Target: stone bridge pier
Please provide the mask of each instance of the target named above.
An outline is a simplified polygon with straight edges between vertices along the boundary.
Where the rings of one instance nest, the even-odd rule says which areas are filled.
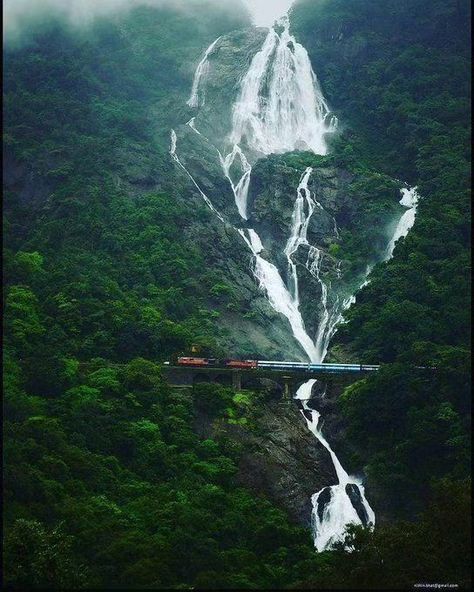
[[[238,370],[232,370],[232,386],[234,390],[238,391],[242,389],[242,371]]]

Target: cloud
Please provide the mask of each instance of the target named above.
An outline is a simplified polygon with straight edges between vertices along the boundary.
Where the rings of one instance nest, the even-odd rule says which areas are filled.
[[[59,18],[73,27],[85,27],[91,24],[98,17],[112,16],[129,11],[138,6],[148,6],[157,7],[165,5],[177,10],[186,11],[191,7],[195,10],[200,8],[202,0],[3,0],[3,24],[4,43],[23,40],[28,37],[34,27],[48,22],[55,18]],[[206,0],[205,5],[214,2],[217,10],[221,10],[224,5],[238,11],[239,0]],[[244,5],[240,5],[244,11]]]
[[[3,0],[3,31],[5,43],[16,40],[31,29],[34,24],[47,22],[51,18],[62,18],[71,25],[80,27],[89,25],[95,18],[130,10],[138,5],[157,5],[164,0]]]

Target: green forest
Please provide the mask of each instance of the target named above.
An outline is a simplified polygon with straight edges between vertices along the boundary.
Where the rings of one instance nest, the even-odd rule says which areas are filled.
[[[186,179],[178,176],[168,153],[169,130],[190,115],[186,104],[198,55],[218,36],[250,25],[250,17],[238,2],[223,6],[194,0],[184,9],[143,6],[76,30],[59,18],[32,26],[27,40],[21,38],[4,47],[4,344],[3,353],[4,419],[4,586],[9,589],[411,589],[415,583],[440,582],[470,589],[470,69],[470,10],[468,0],[297,0],[291,12],[291,30],[305,46],[331,108],[345,124],[332,149],[353,171],[377,171],[417,186],[420,199],[415,225],[387,263],[377,264],[333,340],[330,355],[382,365],[381,371],[348,387],[336,401],[348,442],[340,454],[349,468],[364,467],[371,496],[386,518],[373,530],[350,526],[346,542],[334,550],[315,553],[310,530],[299,524],[268,494],[240,485],[236,477],[246,446],[232,437],[231,426],[257,433],[265,393],[202,383],[188,389],[172,389],[163,377],[162,362],[197,347],[203,355],[223,356],[218,302],[230,307],[232,288],[208,261],[214,240],[208,207],[196,200]],[[209,437],[197,428],[199,417],[213,428]]]

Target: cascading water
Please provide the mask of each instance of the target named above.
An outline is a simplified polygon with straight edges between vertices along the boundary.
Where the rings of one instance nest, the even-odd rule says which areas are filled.
[[[301,411],[309,429],[328,451],[333,462],[338,480],[338,484],[326,488],[312,496],[313,509],[312,524],[316,549],[320,551],[329,548],[343,539],[345,529],[349,523],[371,525],[375,524],[375,515],[365,497],[363,486],[360,482],[347,474],[336,455],[327,442],[318,426],[320,417],[319,412],[310,408],[307,401],[311,398],[311,392],[316,380],[309,380],[298,389],[295,398],[299,400]],[[321,288],[321,314],[314,346],[310,350],[305,349],[312,363],[320,363],[326,355],[329,342],[335,331],[343,311],[350,303],[350,298],[344,301],[341,308],[337,297],[331,310],[328,305],[328,288],[320,276],[323,252],[316,247],[309,245],[307,238],[308,225],[317,203],[312,197],[307,185],[313,168],[308,167],[303,174],[299,183],[292,218],[291,235],[285,247],[284,252],[288,261],[291,291],[290,296],[299,314],[299,298],[297,268],[291,257],[301,245],[310,246],[306,267],[317,280]],[[319,208],[323,210],[322,206],[318,203]]]
[[[348,524],[362,524],[366,526],[375,524],[375,515],[365,497],[364,487],[360,481],[353,477],[349,476],[342,466],[334,452],[324,437],[318,426],[320,417],[319,412],[308,407],[307,401],[311,396],[311,392],[316,380],[312,379],[300,386],[295,398],[300,400],[302,407],[302,414],[305,419],[310,430],[329,453],[333,462],[338,480],[338,484],[324,488],[312,496],[313,511],[312,516],[312,525],[315,536],[315,545],[318,551],[329,549],[336,543],[342,541]]]
[[[286,316],[290,323],[294,335],[305,351],[311,362],[318,363],[324,359],[331,338],[334,334],[343,311],[351,302],[350,296],[339,306],[339,298],[335,300],[331,310],[328,305],[328,290],[320,275],[322,251],[316,247],[309,245],[307,238],[308,225],[317,206],[307,185],[313,168],[307,167],[299,182],[292,218],[291,234],[284,249],[288,263],[290,289],[285,285],[276,267],[260,256],[263,246],[260,239],[254,230],[247,230],[249,237],[248,244],[254,253],[256,261],[255,274],[266,291],[270,303],[275,310]],[[320,414],[307,405],[315,380],[310,380],[302,385],[298,390],[295,398],[299,400],[301,411],[309,429],[328,451],[333,462],[338,480],[338,484],[325,488],[312,496],[313,509],[312,520],[315,546],[319,552],[329,548],[343,539],[347,525],[351,523],[369,525],[375,525],[375,515],[366,498],[363,486],[359,480],[349,476],[324,437],[318,426]],[[310,246],[306,268],[315,276],[321,287],[321,304],[322,309],[315,341],[310,338],[305,329],[303,319],[299,309],[299,297],[297,269],[292,257],[301,245]],[[244,237],[244,231],[240,231]]]
[[[290,280],[291,284],[290,291],[291,289],[295,301],[299,302],[298,279],[296,265],[291,257],[298,249],[300,245],[308,245],[307,236],[307,231],[310,219],[314,210],[315,205],[308,187],[308,181],[312,171],[312,167],[307,167],[301,178],[300,182],[297,189],[297,197],[292,215],[292,222],[291,235],[285,247],[284,252],[288,260]],[[309,213],[305,214],[305,204]]]
[[[326,136],[336,130],[337,120],[330,112],[322,94],[305,49],[290,35],[288,18],[284,17],[270,29],[261,49],[252,59],[249,69],[242,80],[239,97],[233,107],[231,132],[228,139],[229,150],[225,156],[216,148],[224,175],[229,180],[238,211],[242,219],[247,220],[247,200],[253,163],[261,156],[298,150],[306,150],[323,155],[327,153]],[[321,271],[325,251],[308,243],[307,234],[310,218],[318,211],[328,215],[309,189],[308,184],[312,171],[310,166],[302,174],[298,187],[292,218],[291,233],[283,251],[288,263],[288,286],[283,280],[277,267],[263,257],[264,245],[253,228],[235,228],[254,256],[254,274],[274,310],[286,316],[295,338],[313,363],[321,363],[344,312],[356,299],[352,294],[344,298],[333,294],[329,303],[329,287],[323,279]],[[315,380],[309,380],[299,388],[295,397],[309,429],[328,452],[335,467],[338,483],[324,488],[312,496],[312,522],[315,546],[319,551],[332,548],[336,542],[343,540],[346,527],[349,523],[375,525],[375,515],[366,499],[361,481],[347,474],[319,428],[320,413],[308,406]],[[308,250],[306,269],[316,280],[321,290],[319,323],[314,341],[307,333],[299,307],[300,303],[297,266],[294,257],[303,244]],[[415,190],[404,190],[401,204],[409,208],[401,218],[384,256],[385,260],[391,257],[396,240],[406,234],[413,224],[416,211],[417,197]],[[195,107],[203,104],[204,97],[199,101],[199,84],[208,71],[207,59],[218,39],[207,50],[196,71],[188,105]],[[190,178],[207,204],[224,223],[224,218],[213,206],[176,154],[176,134],[172,130],[171,156]],[[196,129],[194,117],[186,124],[206,141],[211,143]],[[334,236],[339,236],[336,221],[333,217]],[[372,270],[369,264],[366,275]]]
[[[254,57],[250,67],[242,82],[240,96],[233,108],[233,127],[230,140],[232,144],[240,144],[244,141],[249,149],[262,154],[281,153],[297,150],[309,150],[319,154],[326,154],[325,134],[331,132],[335,123],[323,96],[306,51],[290,34],[288,17],[283,17],[269,32],[261,50]],[[276,28],[283,29],[279,35]]]
[[[413,225],[415,220],[419,197],[417,193],[417,187],[405,188],[401,189],[402,197],[399,203],[407,209],[401,217],[384,255],[384,260],[389,259],[392,255],[397,241],[401,238],[406,236]]]
[[[292,296],[288,290],[276,266],[269,262],[260,255],[263,248],[260,238],[253,229],[246,229],[249,237],[247,240],[244,230],[238,230],[255,256],[255,266],[254,273],[259,282],[260,287],[264,289],[267,295],[269,301],[274,310],[282,314],[288,319],[294,336],[300,344],[310,359],[317,354],[313,342],[305,330],[303,319],[299,310],[298,303]]]
[[[224,159],[220,153],[219,153],[221,164],[225,174],[231,185],[235,200],[236,205],[240,215],[243,219],[247,220],[247,198],[250,181],[250,176],[252,168],[243,152],[239,146],[235,144],[232,149],[232,150]],[[237,158],[239,159],[240,167],[243,173],[236,185],[232,180],[230,171]]]
[[[218,37],[207,49],[203,57],[199,63],[195,72],[191,93],[190,97],[187,102],[188,106],[194,108],[198,108],[199,104],[204,105],[205,101],[205,94],[204,89],[201,93],[201,100],[199,100],[199,87],[202,80],[204,80],[209,70],[209,65],[208,58],[217,43],[221,37]]]
[[[307,230],[310,219],[315,209],[315,203],[308,188],[308,182],[312,169],[308,167],[302,176],[298,187],[292,219],[291,235],[284,250],[288,260],[291,290],[285,285],[276,267],[260,256],[263,246],[260,239],[254,230],[248,230],[249,236],[248,243],[255,255],[256,263],[255,274],[266,291],[270,303],[275,310],[285,315],[289,321],[294,335],[305,351],[311,362],[318,363],[324,359],[329,343],[344,309],[351,303],[349,297],[339,309],[337,299],[332,310],[328,308],[327,287],[320,277],[321,251],[315,247],[310,247],[310,270],[316,275],[322,290],[321,303],[323,310],[320,320],[316,339],[314,343],[305,330],[303,319],[299,310],[298,279],[296,268],[291,256],[298,250],[300,245],[308,245]],[[315,546],[320,551],[330,548],[337,542],[343,539],[346,527],[350,523],[369,525],[375,524],[375,515],[365,497],[364,489],[360,481],[346,473],[336,455],[327,442],[318,426],[320,414],[307,405],[315,380],[310,380],[302,385],[298,390],[295,398],[299,400],[301,411],[309,429],[328,451],[334,464],[339,484],[326,488],[312,496],[313,509],[312,518]]]
[[[247,200],[251,171],[251,164],[258,156],[300,150],[307,150],[324,155],[327,151],[325,136],[336,129],[337,119],[331,114],[321,91],[306,51],[290,34],[288,17],[283,17],[276,26],[283,31],[279,34],[274,26],[270,29],[261,49],[254,57],[248,70],[242,80],[239,97],[233,107],[232,128],[229,139],[232,149],[222,161],[225,175],[230,179],[230,169],[239,156],[241,176],[237,183],[231,182],[237,207],[242,218],[247,219]],[[246,157],[242,148],[249,153]]]

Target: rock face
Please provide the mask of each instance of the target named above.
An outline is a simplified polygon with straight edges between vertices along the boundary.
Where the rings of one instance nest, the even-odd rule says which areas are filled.
[[[270,497],[275,503],[286,510],[294,522],[309,528],[311,524],[311,496],[327,484],[337,484],[337,478],[328,452],[307,429],[304,421],[294,402],[289,400],[285,401],[281,397],[262,403],[255,421],[255,427],[251,429],[235,425],[226,425],[225,434],[243,445],[244,450],[239,467],[237,478],[238,484]],[[203,436],[210,437],[222,431],[222,426],[213,426],[201,416],[197,421],[197,428]]]
[[[367,526],[369,519],[367,512],[362,502],[361,495],[359,489],[356,485],[352,483],[348,483],[345,488],[346,492],[352,503],[363,525]]]
[[[4,177],[3,181],[5,190],[12,192],[16,196],[17,202],[22,208],[36,211],[44,205],[50,190],[45,181],[40,177],[35,176],[34,172],[26,164],[15,159],[11,153],[6,149],[3,155],[3,169]]]
[[[325,507],[331,499],[331,491],[330,487],[325,487],[321,492],[318,497],[317,506],[317,513],[320,520],[322,521]]]
[[[337,484],[337,478],[332,461],[328,452],[308,430],[295,400],[284,398],[282,386],[268,379],[257,379],[255,384],[247,383],[246,387],[255,389],[259,394],[246,415],[247,423],[243,425],[230,424],[225,421],[212,419],[206,410],[201,409],[197,406],[194,428],[201,437],[219,440],[221,438],[229,439],[241,446],[242,452],[236,478],[238,484],[270,498],[279,506],[286,511],[294,522],[310,528],[312,509],[311,496],[326,486]]]
[[[265,492],[286,509],[296,522],[309,527],[311,523],[311,495],[328,483],[337,483],[337,478],[328,453],[308,431],[301,415],[291,401],[285,410],[273,405],[265,405],[260,423],[261,435],[247,434],[242,438],[251,451],[245,454],[240,464],[238,479],[240,483],[258,492]]]

